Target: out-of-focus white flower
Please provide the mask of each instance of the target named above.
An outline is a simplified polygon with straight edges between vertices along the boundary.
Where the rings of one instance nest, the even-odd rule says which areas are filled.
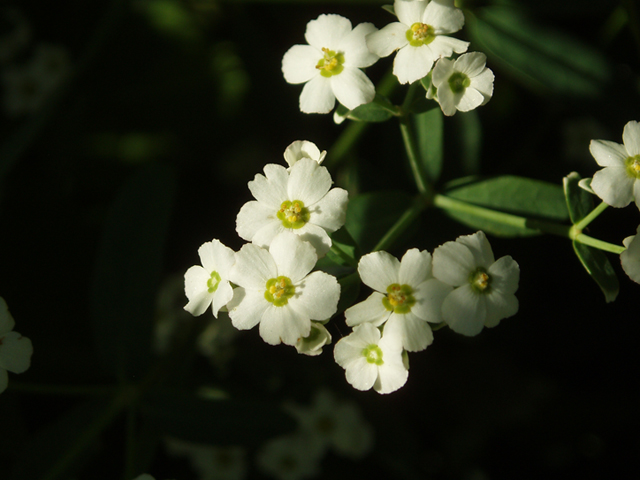
[[[346,370],[346,379],[356,389],[365,391],[373,387],[380,394],[390,393],[400,388],[405,384],[408,377],[408,370],[403,360],[402,339],[396,334],[386,334],[381,336],[379,329],[370,323],[364,323],[355,327],[352,333],[338,341],[334,349],[334,356],[337,363]]]
[[[9,311],[6,303],[4,299],[0,296],[0,394],[6,389],[8,384],[8,371],[18,374],[25,372],[30,367],[30,360],[33,353],[33,348],[30,340],[16,332],[12,331],[15,325],[15,321]]]
[[[4,102],[5,111],[8,115],[16,117],[28,114],[39,109],[48,99],[54,91],[60,87],[70,73],[71,67],[70,59],[66,50],[59,46],[47,44],[40,44],[36,48],[32,57],[28,63],[24,65],[7,67],[1,76],[5,87]]]
[[[198,253],[201,260],[202,266],[191,266],[185,274],[185,293],[189,301],[184,309],[195,316],[202,315],[210,305],[213,313],[217,319],[219,310],[231,300],[233,293],[229,280],[229,273],[235,261],[234,251],[224,245],[218,239],[214,239],[210,242],[206,242],[199,248]]]
[[[31,39],[31,30],[28,23],[20,11],[10,8],[4,8],[0,15],[0,21],[10,25],[9,29],[3,32],[0,38],[0,64],[6,64],[12,61],[16,55],[20,53],[28,44]]]
[[[312,245],[293,233],[283,232],[276,236],[267,250],[252,244],[245,244],[236,255],[236,263],[230,272],[230,280],[238,285],[228,306],[229,314],[235,327],[241,330],[249,329],[258,324],[261,337],[269,344],[276,345],[282,342],[293,347],[301,337],[309,337],[311,329],[311,320],[321,321],[330,318],[336,311],[340,293],[340,286],[335,277],[320,271],[310,273],[317,261],[316,252]]]
[[[637,206],[640,210],[640,124],[636,121],[630,121],[625,125],[622,136],[623,144],[602,140],[592,140],[590,144],[590,152],[598,164],[604,168],[594,174],[591,187],[604,202],[614,207],[626,207],[630,202],[635,200]]]
[[[238,446],[217,446],[188,442],[179,439],[167,438],[165,442],[168,453],[178,456],[184,456],[188,458],[191,465],[198,475],[199,480],[241,480],[246,478],[248,468],[245,448]]]
[[[196,344],[198,351],[209,359],[212,365],[218,368],[224,372],[227,364],[234,354],[234,346],[233,341],[239,334],[238,330],[234,328],[227,313],[221,311],[218,318],[211,321],[198,337]]]
[[[491,327],[498,325],[501,319],[514,315],[518,310],[518,301],[514,294],[517,290],[519,279],[519,265],[509,256],[505,256],[495,261],[491,247],[484,233],[480,231],[474,234],[460,237],[455,241],[447,242],[436,249],[433,254],[433,276],[455,288],[445,299],[442,308],[442,314],[445,321],[451,329],[458,333],[470,336],[477,335],[484,326]]]
[[[456,110],[467,112],[487,103],[493,94],[494,73],[486,67],[486,56],[478,51],[462,55],[454,61],[444,58],[437,61],[432,73],[432,84],[437,90],[437,99],[445,115],[450,116],[454,115]],[[429,91],[426,96],[429,98]]]
[[[319,257],[324,256],[331,246],[331,240],[328,235],[341,227],[345,223],[348,192],[340,188],[331,189],[332,179],[327,169],[311,158],[300,158],[288,171],[285,167],[274,164],[267,164],[264,168],[265,175],[258,174],[248,184],[250,190],[256,200],[247,202],[241,209],[236,219],[236,228],[240,237],[266,249],[277,234],[287,231],[294,233],[314,246]]]
[[[624,272],[635,282],[640,283],[640,227],[639,225],[636,235],[627,237],[623,241],[626,250],[620,254],[620,259]]]
[[[384,324],[385,335],[392,334],[400,337],[403,348],[409,351],[422,351],[433,341],[433,334],[427,322],[442,323],[441,307],[445,298],[453,288],[433,278],[430,252],[411,249],[406,252],[401,261],[384,251],[373,252],[362,257],[358,265],[358,271],[363,283],[376,290],[366,300],[347,309],[345,313],[347,325],[352,326],[367,323],[377,326]]]
[[[300,98],[300,110],[305,113],[328,113],[333,109],[336,99],[350,110],[360,105],[371,102],[375,96],[375,87],[369,79],[360,69],[370,66],[380,58],[368,50],[364,37],[377,29],[370,23],[362,23],[353,28],[350,20],[338,15],[321,15],[315,20],[310,21],[307,25],[305,35],[308,45],[295,45],[286,52],[282,61],[282,71],[287,82],[293,84],[305,83]]]
[[[412,83],[426,76],[438,58],[449,57],[454,53],[462,53],[467,50],[469,43],[446,35],[457,32],[464,24],[464,16],[461,10],[454,7],[453,0],[434,0],[430,1],[416,0],[395,0],[394,9],[399,21],[390,24],[378,31],[369,34],[366,38],[367,45],[372,52],[381,57],[385,57],[398,50],[394,60],[393,71],[401,84]]]
[[[312,142],[304,140],[298,140],[290,144],[286,149],[284,153],[284,158],[287,164],[291,167],[298,161],[303,158],[308,158],[313,160],[320,164],[323,162],[327,152],[325,151],[320,151],[316,145]]]
[[[362,458],[370,452],[374,441],[373,427],[363,418],[361,411],[355,403],[347,401],[338,400],[334,394],[328,390],[322,389],[315,394],[311,405],[303,406],[292,404],[285,405],[286,410],[298,421],[300,429],[304,431],[311,439],[317,443],[320,449],[331,448],[337,453],[356,460]]]
[[[279,480],[299,480],[316,477],[320,472],[320,462],[323,453],[311,439],[303,433],[298,433],[277,437],[270,440],[262,446],[257,455],[257,465],[262,472]]]
[[[135,478],[134,480],[155,480],[155,478],[149,474],[142,474]]]
[[[299,338],[295,345],[295,347],[298,353],[310,356],[316,356],[321,354],[323,346],[330,344],[332,339],[332,336],[323,324],[319,322],[311,322],[311,328],[309,336]]]

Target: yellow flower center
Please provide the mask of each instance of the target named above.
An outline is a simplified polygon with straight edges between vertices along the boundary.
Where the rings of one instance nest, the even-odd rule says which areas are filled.
[[[343,53],[333,51],[327,48],[323,47],[322,50],[324,54],[323,58],[317,63],[316,68],[320,70],[321,75],[327,78],[342,72],[344,68],[343,64],[345,60]]]
[[[435,38],[435,32],[433,27],[427,24],[418,22],[413,24],[406,32],[406,37],[410,45],[417,47],[431,43]]]

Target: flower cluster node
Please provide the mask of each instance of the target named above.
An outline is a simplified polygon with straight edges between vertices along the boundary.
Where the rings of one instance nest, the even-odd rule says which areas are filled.
[[[295,294],[295,287],[289,278],[284,276],[281,276],[269,279],[266,283],[265,299],[275,306],[283,306],[287,304],[289,299]]]
[[[626,163],[628,173],[631,178],[640,178],[640,155],[634,155],[636,156],[631,156],[627,158]]]
[[[281,220],[283,225],[285,228],[298,229],[304,226],[309,221],[310,217],[309,211],[305,207],[303,202],[298,200],[292,201],[286,201],[282,202],[280,210],[277,213],[277,218]]]
[[[422,45],[427,45],[432,42],[435,38],[435,33],[434,28],[430,25],[421,22],[417,22],[412,24],[406,35],[409,42],[411,46],[418,47]]]
[[[343,53],[333,51],[325,47],[321,49],[324,53],[324,57],[319,60],[316,68],[320,70],[321,75],[327,78],[341,73],[344,68],[343,64],[345,60]]]
[[[209,293],[213,293],[216,291],[221,280],[220,274],[216,271],[212,271],[210,277],[207,281],[207,289]]]
[[[415,299],[413,295],[413,289],[408,285],[391,284],[387,289],[387,296],[383,297],[382,302],[386,309],[400,314],[410,312],[412,307],[415,303]]]
[[[479,268],[471,275],[470,280],[472,287],[477,293],[485,293],[490,286],[491,279],[489,275],[481,268]]]
[[[383,353],[381,349],[375,344],[371,344],[363,349],[362,354],[366,359],[367,363],[374,364],[380,366],[384,364],[383,357]]]

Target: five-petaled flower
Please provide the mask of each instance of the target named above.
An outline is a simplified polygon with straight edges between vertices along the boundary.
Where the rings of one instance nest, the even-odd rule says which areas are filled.
[[[338,15],[321,15],[308,23],[305,34],[308,45],[295,45],[286,52],[282,61],[282,71],[287,82],[293,84],[305,83],[300,98],[300,110],[305,113],[329,113],[335,105],[335,99],[349,109],[353,109],[363,104],[371,102],[375,95],[375,87],[365,74],[359,69],[371,66],[380,58],[368,50],[365,41],[365,36],[377,29],[370,23],[362,23],[353,28],[350,20]]]

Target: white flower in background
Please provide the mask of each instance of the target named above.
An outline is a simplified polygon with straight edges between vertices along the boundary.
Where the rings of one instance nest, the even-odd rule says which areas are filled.
[[[214,239],[210,242],[205,242],[198,250],[202,265],[191,266],[185,274],[185,293],[189,301],[183,308],[196,317],[201,315],[211,306],[213,314],[217,319],[219,310],[231,300],[233,293],[229,280],[229,273],[235,261],[234,251],[224,245],[218,239]]]
[[[640,210],[640,124],[636,121],[630,121],[625,125],[622,136],[623,140],[623,145],[611,141],[599,140],[592,140],[590,144],[590,152],[596,161],[603,169],[595,173],[591,182],[591,187],[604,202],[614,207],[626,207],[630,202],[635,200],[637,206]]]
[[[480,231],[474,234],[458,237],[455,241],[447,242],[436,249],[433,254],[433,276],[455,288],[445,299],[442,308],[442,314],[445,322],[455,332],[470,336],[480,333],[483,327],[495,327],[502,319],[514,315],[518,310],[518,301],[514,294],[517,290],[519,279],[519,265],[509,256],[505,256],[495,261],[491,247],[484,233]]]
[[[155,480],[155,478],[149,474],[143,474],[133,479],[136,480]]]
[[[4,8],[0,15],[0,22],[10,25],[7,30],[3,30],[0,36],[0,64],[6,64],[12,61],[17,54],[18,54],[27,46],[31,39],[31,30],[28,23],[20,11],[10,8]]]
[[[287,82],[293,84],[305,83],[300,98],[300,110],[305,113],[328,113],[333,109],[336,99],[350,110],[360,105],[371,102],[375,95],[375,87],[369,79],[360,69],[370,66],[380,58],[369,51],[365,42],[365,36],[377,29],[370,23],[362,23],[353,28],[350,20],[338,15],[321,15],[315,20],[310,21],[307,25],[305,35],[308,45],[295,45],[286,52],[282,61],[282,71]]]
[[[623,240],[623,243],[627,250],[621,253],[620,258],[623,269],[628,276],[635,282],[640,283],[640,227],[639,225],[636,235],[628,237]]]
[[[316,477],[320,474],[320,463],[323,453],[311,439],[303,433],[297,433],[273,438],[261,447],[257,454],[257,465],[261,472],[279,480],[298,480]]]
[[[448,116],[454,115],[456,110],[467,112],[487,103],[491,98],[493,91],[494,73],[486,67],[486,57],[483,53],[473,52],[462,55],[454,61],[444,58],[437,61],[432,73],[432,84],[437,90],[437,99],[444,114]],[[426,96],[429,98],[429,91]]]
[[[454,7],[453,0],[412,1],[395,0],[394,9],[399,21],[390,24],[378,31],[366,36],[367,45],[372,52],[381,57],[385,57],[398,50],[394,60],[393,71],[401,84],[412,83],[426,76],[436,60],[442,57],[449,57],[454,53],[462,53],[467,50],[469,43],[446,35],[459,31],[464,24],[464,16],[461,10]]]
[[[373,427],[363,418],[361,411],[355,403],[348,401],[339,401],[331,391],[323,389],[315,394],[311,405],[303,406],[292,404],[285,405],[285,409],[298,421],[299,428],[323,450],[330,447],[337,453],[356,460],[362,458],[371,451],[374,441]]]
[[[295,233],[315,247],[319,257],[324,256],[331,246],[331,240],[328,235],[341,227],[345,222],[348,197],[347,191],[340,188],[331,189],[332,181],[329,171],[310,158],[301,158],[288,171],[285,167],[274,164],[267,164],[264,168],[265,175],[258,174],[247,184],[256,201],[247,202],[241,209],[236,219],[236,228],[240,237],[259,246],[268,247],[275,236],[284,231]]]
[[[385,324],[384,329],[385,335],[392,334],[399,337],[404,348],[408,351],[422,351],[433,341],[433,333],[427,322],[442,323],[443,319],[440,312],[443,301],[453,288],[435,279],[431,271],[431,256],[428,252],[410,248],[400,261],[385,251],[374,252],[363,256],[358,263],[358,272],[364,284],[376,290],[366,300],[347,309],[345,313],[347,325],[352,326],[364,323],[370,323],[376,327]]]
[[[27,114],[38,110],[65,81],[71,70],[71,63],[67,51],[60,46],[45,44],[40,44],[36,48],[32,57],[27,64],[7,67],[2,75],[5,90],[4,101],[5,112],[9,115],[15,117]]]
[[[30,367],[30,360],[33,353],[33,348],[30,340],[16,332],[12,331],[15,325],[15,321],[9,311],[6,303],[4,299],[0,296],[0,394],[6,389],[8,384],[8,371],[18,374],[25,372]]]
[[[290,144],[286,149],[284,153],[284,158],[287,164],[291,167],[298,161],[303,158],[308,158],[316,161],[319,165],[323,162],[327,152],[325,151],[320,151],[316,145],[312,142],[304,140],[302,141],[298,140]]]
[[[236,255],[236,265],[231,269],[230,280],[239,286],[235,289],[233,298],[228,305],[229,312],[233,325],[240,330],[250,329],[258,324],[261,337],[267,343],[275,345],[281,342],[294,347],[300,338],[309,336],[311,331],[311,320],[321,321],[330,318],[336,311],[340,293],[340,286],[335,277],[320,271],[310,273],[317,261],[317,255],[313,246],[296,235],[288,232],[283,232],[274,238],[268,251],[253,244],[245,244]]]
[[[354,388],[364,391],[372,388],[380,394],[390,393],[400,388],[406,383],[408,376],[408,370],[403,359],[403,353],[402,340],[399,336],[385,333],[382,337],[379,329],[370,323],[364,323],[355,327],[352,333],[337,342],[334,349],[334,356],[337,363],[346,370],[346,379]]]
[[[222,374],[226,372],[227,363],[233,358],[235,351],[234,340],[239,334],[238,330],[234,328],[227,313],[220,312],[218,318],[210,322],[198,337],[196,343],[197,350],[203,355],[207,357],[212,365],[219,369]]]
[[[299,338],[295,345],[295,347],[298,353],[310,356],[316,356],[322,353],[322,347],[331,343],[332,337],[331,335],[323,324],[319,322],[311,322],[311,328],[309,336]]]
[[[244,448],[240,446],[216,446],[189,442],[172,438],[166,438],[165,442],[168,454],[187,457],[192,467],[198,475],[199,480],[241,480],[247,477],[248,466],[246,456],[246,452]]]

